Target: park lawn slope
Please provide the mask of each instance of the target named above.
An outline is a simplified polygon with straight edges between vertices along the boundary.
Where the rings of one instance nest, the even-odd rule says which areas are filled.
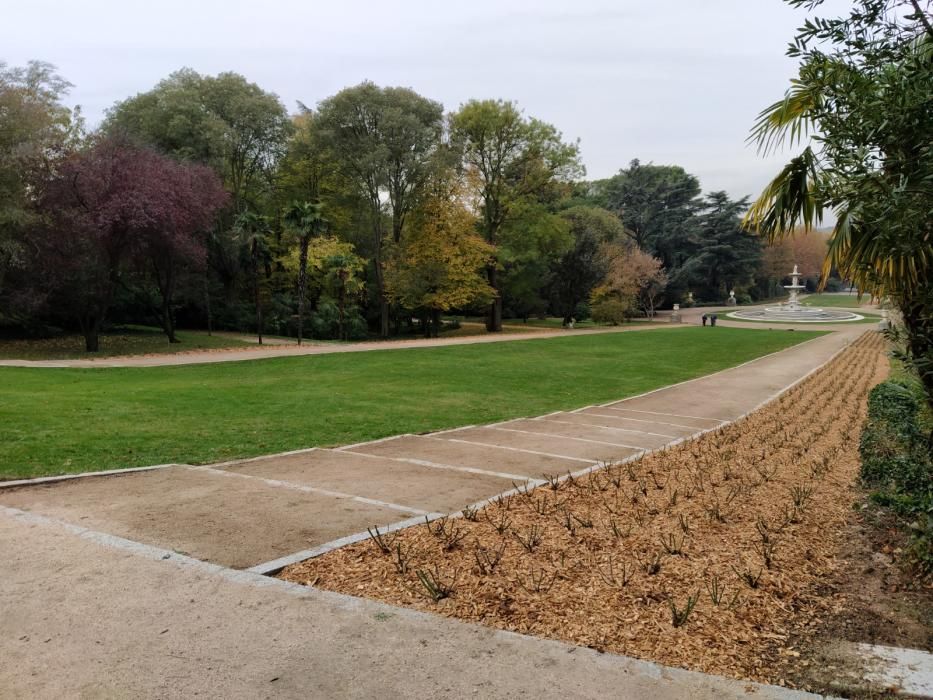
[[[171,462],[202,463],[309,447],[345,444],[408,432],[421,432],[533,415],[619,399],[733,366],[816,337],[819,333],[697,327],[421,349],[390,350],[155,368],[60,369],[0,368],[0,478],[15,478],[120,468]]]
[[[870,295],[863,295],[860,300],[859,295],[852,293],[848,294],[830,293],[828,294],[811,294],[806,296],[801,299],[801,303],[808,306],[839,308],[859,308],[862,306],[870,306],[872,300]]]

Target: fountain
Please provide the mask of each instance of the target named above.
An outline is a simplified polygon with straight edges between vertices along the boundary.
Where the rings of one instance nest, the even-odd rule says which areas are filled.
[[[798,298],[799,292],[806,287],[798,282],[801,275],[798,270],[796,263],[790,276],[792,281],[790,285],[782,285],[789,291],[789,297],[787,301],[775,306],[732,312],[727,316],[741,319],[757,321],[770,321],[800,323],[824,323],[841,322],[863,320],[863,316],[852,312],[833,309],[829,310],[801,305]]]

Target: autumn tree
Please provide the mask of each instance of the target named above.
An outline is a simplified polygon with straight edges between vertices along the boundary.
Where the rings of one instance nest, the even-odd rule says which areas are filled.
[[[592,292],[591,301],[593,317],[596,321],[617,324],[630,317],[640,308],[650,319],[654,314],[657,302],[667,283],[667,277],[661,260],[642,250],[630,242],[609,242],[601,244],[601,254],[606,262],[607,271],[602,281]]]
[[[175,336],[171,316],[175,269],[183,262],[197,266],[202,260],[203,244],[197,236],[211,225],[212,217],[227,199],[215,175],[206,168],[183,164],[119,138],[100,138],[89,148],[68,158],[45,186],[42,205],[49,213],[49,221],[37,231],[37,243],[42,252],[43,263],[51,267],[58,302],[73,310],[78,319],[89,353],[99,350],[99,335],[118,287],[122,285],[127,266],[134,256],[144,258],[156,271],[169,340]]]
[[[205,165],[184,164],[165,158],[158,158],[159,171],[163,179],[157,183],[164,188],[163,195],[171,201],[164,223],[142,231],[137,258],[144,272],[153,282],[158,293],[159,303],[157,316],[169,342],[176,343],[175,299],[179,287],[186,275],[203,274],[207,263],[207,235],[213,226],[216,215],[229,203],[229,197],[215,173]]]
[[[808,282],[818,283],[827,251],[827,242],[828,234],[824,232],[807,232],[800,228],[786,238],[776,241],[762,249],[761,261],[758,273],[760,280],[759,285],[767,296],[776,296],[784,293],[780,286],[783,280],[788,277],[795,264]]]
[[[430,321],[431,335],[438,337],[441,314],[452,309],[488,303],[494,293],[485,278],[484,271],[494,251],[476,232],[476,219],[463,201],[461,189],[455,181],[449,178],[435,185],[432,191],[415,211],[411,222],[393,253],[387,274],[387,287],[390,297],[407,308],[425,312]]]
[[[451,141],[462,158],[468,180],[472,187],[480,215],[479,227],[486,242],[495,248],[496,254],[486,269],[488,283],[495,293],[487,315],[487,330],[501,332],[503,303],[502,286],[499,275],[502,264],[502,236],[511,224],[513,233],[520,233],[519,218],[523,215],[533,219],[537,231],[551,233],[561,230],[560,222],[547,221],[547,216],[556,216],[542,207],[542,201],[552,197],[556,189],[569,189],[569,183],[582,173],[578,145],[564,142],[559,131],[552,126],[536,119],[524,117],[514,103],[500,100],[471,100],[450,117]],[[513,250],[522,243],[521,235],[512,236]],[[564,226],[564,245],[570,245]]]

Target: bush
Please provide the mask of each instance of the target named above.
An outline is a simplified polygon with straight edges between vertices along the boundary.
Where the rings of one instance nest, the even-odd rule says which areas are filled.
[[[337,304],[329,300],[321,300],[310,319],[310,329],[312,337],[322,339],[339,339],[339,310]],[[357,306],[349,306],[345,311],[344,325],[347,338],[352,340],[365,338],[367,334],[367,325],[365,319],[360,315]]]
[[[591,309],[589,304],[585,302],[580,302],[575,307],[573,315],[577,322],[587,320],[591,318]]]
[[[933,573],[933,459],[930,454],[928,440],[920,424],[920,410],[923,405],[921,392],[912,382],[901,380],[891,380],[879,384],[869,393],[868,418],[860,440],[861,476],[864,483],[873,489],[871,496],[873,501],[889,509],[906,520],[912,536],[911,554],[922,573]]]
[[[832,277],[827,280],[825,287],[825,291],[830,293],[844,291],[845,286],[842,280]]]
[[[735,298],[738,305],[746,305],[754,303],[752,297],[749,293],[742,292],[744,293],[738,293]]]
[[[630,311],[629,305],[621,301],[609,299],[595,304],[591,307],[592,319],[598,323],[606,323],[614,325],[619,325],[628,318]]]

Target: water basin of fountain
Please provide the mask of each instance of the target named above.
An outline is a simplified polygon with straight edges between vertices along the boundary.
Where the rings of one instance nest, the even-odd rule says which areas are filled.
[[[804,306],[799,303],[798,298],[799,291],[805,289],[804,285],[799,284],[800,273],[796,264],[793,271],[790,275],[792,283],[783,287],[789,291],[789,300],[780,305],[744,311],[737,311],[727,314],[728,317],[754,321],[773,322],[808,323],[826,323],[856,321],[863,320],[864,316],[852,312],[833,309],[824,309]]]

